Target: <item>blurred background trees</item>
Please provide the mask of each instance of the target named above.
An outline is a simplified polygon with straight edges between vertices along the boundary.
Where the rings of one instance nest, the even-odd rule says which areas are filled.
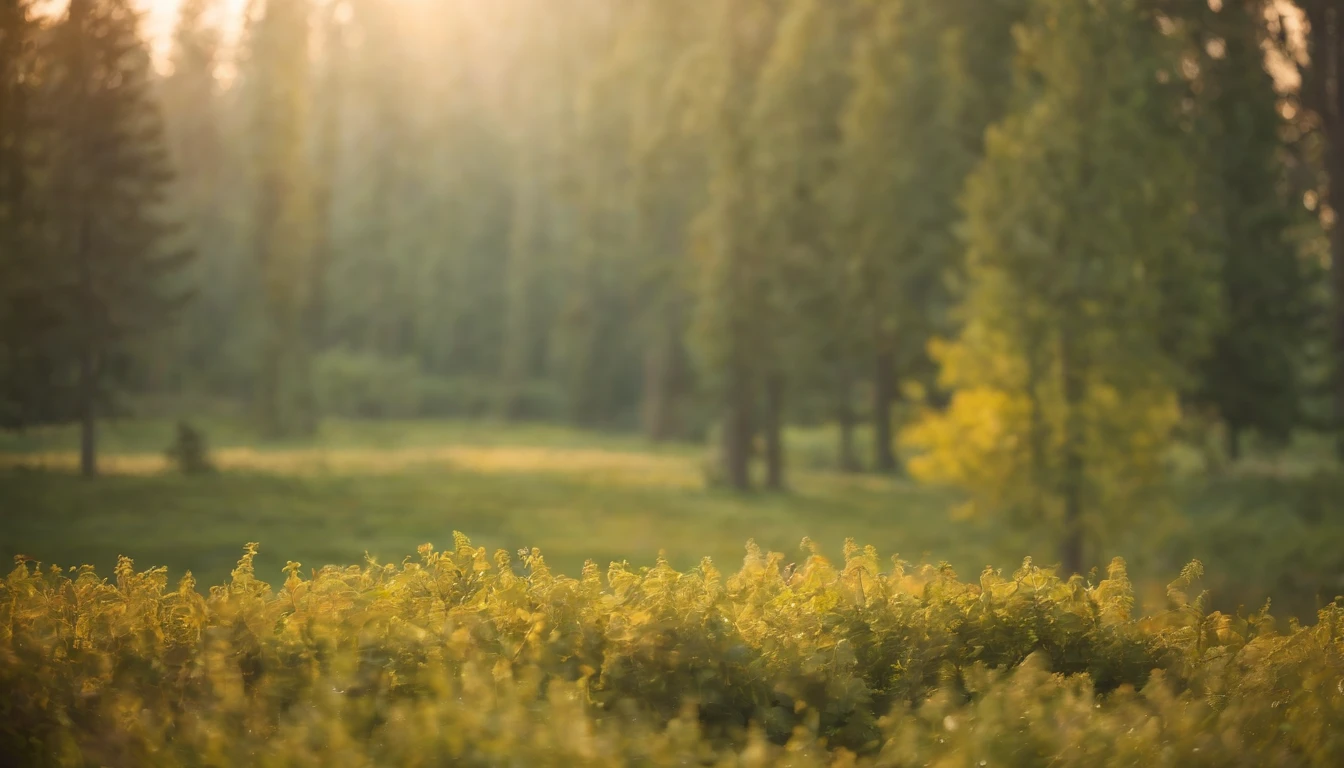
[[[969,490],[978,508],[1046,523],[1061,534],[1067,563],[1082,564],[1086,534],[1152,497],[1179,429],[1197,416],[1219,422],[1232,460],[1248,440],[1280,445],[1302,429],[1339,433],[1344,419],[1344,269],[1337,213],[1342,205],[1341,11],[1328,0],[826,0],[575,0],[561,4],[539,0],[272,0],[163,2],[153,12],[176,14],[172,36],[151,41],[126,0],[80,0],[58,10],[5,0],[0,7],[0,419],[6,426],[107,416],[115,393],[178,394],[247,405],[259,431],[275,438],[313,433],[323,416],[551,420],[714,444],[715,477],[737,488],[787,486],[786,425],[835,424],[837,467],[912,474]]]

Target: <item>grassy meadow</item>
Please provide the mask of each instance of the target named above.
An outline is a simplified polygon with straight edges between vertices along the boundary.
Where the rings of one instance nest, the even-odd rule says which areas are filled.
[[[704,486],[704,448],[696,445],[651,446],[637,438],[543,426],[458,422],[385,422],[332,420],[311,440],[266,443],[228,419],[203,421],[217,473],[187,477],[170,470],[162,449],[173,435],[173,422],[153,419],[112,422],[103,430],[103,477],[87,480],[73,474],[75,433],[59,428],[0,436],[0,549],[53,564],[91,564],[107,574],[119,555],[131,556],[140,567],[166,565],[174,575],[190,569],[202,585],[223,583],[246,542],[259,541],[258,576],[278,583],[287,560],[309,567],[362,562],[366,553],[380,562],[398,562],[425,541],[445,546],[456,529],[491,550],[539,547],[556,570],[576,575],[585,560],[651,565],[661,550],[677,568],[688,568],[707,555],[730,569],[740,561],[748,538],[793,560],[806,536],[837,559],[846,537],[913,562],[947,563],[968,579],[988,565],[1010,571],[1028,555],[1044,565],[1056,561],[1051,538],[990,521],[958,518],[956,495],[899,478],[839,473],[827,467],[833,438],[828,430],[795,430],[788,435],[793,468],[790,492],[744,496]],[[1274,596],[1276,612],[1308,616],[1344,588],[1344,537],[1329,512],[1344,496],[1339,476],[1311,469],[1315,446],[1305,445],[1274,461],[1245,460],[1235,472],[1187,473],[1178,490],[1179,514],[1158,537],[1147,523],[1106,543],[1104,559],[1118,554],[1129,560],[1142,602],[1160,603],[1166,581],[1191,557],[1205,561],[1214,606],[1255,609]]]

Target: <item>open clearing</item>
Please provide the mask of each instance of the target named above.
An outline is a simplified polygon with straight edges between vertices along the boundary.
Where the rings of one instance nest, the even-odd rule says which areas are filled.
[[[540,548],[559,572],[576,575],[585,560],[650,565],[662,550],[676,567],[688,568],[705,556],[735,568],[748,538],[794,558],[805,535],[837,558],[846,537],[912,561],[948,562],[967,578],[989,565],[1011,571],[1029,554],[1042,563],[1055,562],[1049,539],[988,521],[961,520],[949,515],[957,497],[907,480],[806,468],[830,447],[825,434],[797,432],[790,437],[795,466],[789,493],[743,496],[704,487],[701,446],[648,446],[632,437],[586,433],[560,428],[443,422],[418,424],[332,421],[314,441],[263,443],[227,423],[206,424],[219,473],[188,478],[169,471],[161,450],[173,434],[171,422],[131,421],[104,430],[103,477],[88,482],[72,474],[74,435],[68,429],[0,436],[0,550],[64,565],[89,563],[108,574],[119,555],[132,556],[139,567],[167,565],[173,578],[190,569],[203,586],[224,581],[247,541],[261,542],[258,575],[276,582],[289,559],[310,567],[361,562],[366,553],[382,562],[399,561],[425,542],[446,546],[457,529],[489,549]],[[1327,512],[1344,491],[1336,477],[1287,477],[1250,473],[1190,484],[1164,542],[1155,546],[1147,528],[1136,527],[1133,538],[1114,541],[1105,554],[1126,556],[1145,602],[1160,601],[1164,585],[1190,556],[1206,560],[1215,599],[1233,611],[1240,604],[1257,606],[1267,596],[1344,590],[1340,529]],[[1285,605],[1276,597],[1276,609],[1311,614],[1313,604]]]

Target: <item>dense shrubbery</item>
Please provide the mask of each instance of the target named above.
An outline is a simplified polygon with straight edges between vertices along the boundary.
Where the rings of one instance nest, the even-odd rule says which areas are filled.
[[[637,571],[615,563],[603,574],[591,563],[576,580],[552,574],[537,551],[489,556],[459,535],[451,553],[425,548],[402,564],[323,569],[305,580],[294,562],[278,592],[255,577],[250,547],[228,583],[201,597],[189,575],[172,591],[162,568],[139,573],[124,559],[110,583],[86,567],[69,572],[21,563],[0,587],[0,750],[28,764],[91,765],[954,765],[1342,765],[1344,750],[1344,606],[1327,607],[1316,625],[1279,634],[1266,613],[1247,618],[1208,613],[1186,593],[1201,569],[1191,565],[1169,589],[1170,609],[1145,620],[1132,618],[1133,595],[1121,561],[1099,583],[1061,579],[1028,563],[1010,577],[986,570],[977,583],[961,583],[948,568],[882,566],[873,550],[848,546],[842,568],[814,554],[794,568],[750,545],[742,570],[724,578],[709,561],[684,574],[663,563]]]

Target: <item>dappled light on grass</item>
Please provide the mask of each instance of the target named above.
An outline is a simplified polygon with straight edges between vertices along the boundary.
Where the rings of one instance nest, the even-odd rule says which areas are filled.
[[[696,488],[703,484],[695,461],[684,457],[590,449],[525,447],[429,446],[387,449],[323,449],[259,450],[247,448],[224,448],[211,454],[212,461],[220,470],[271,473],[287,475],[338,474],[390,474],[436,468],[485,474],[513,474],[558,473],[606,484],[675,488]],[[154,475],[171,469],[165,456],[152,454],[125,454],[106,457],[103,468],[107,474]],[[65,453],[0,454],[0,468],[19,468],[72,471],[78,467],[78,454]]]

